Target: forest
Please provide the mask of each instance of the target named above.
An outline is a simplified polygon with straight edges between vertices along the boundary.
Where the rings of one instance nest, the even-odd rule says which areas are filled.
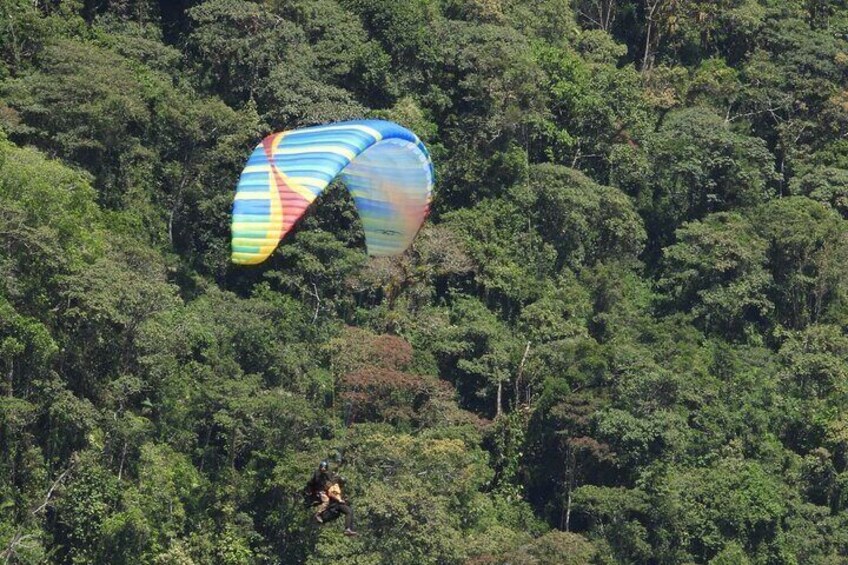
[[[11,564],[673,565],[838,565],[848,555],[848,1],[823,0],[0,0],[0,563]],[[267,262],[251,267],[230,262],[230,225],[235,187],[251,150],[268,133],[351,119],[385,119],[414,130],[431,152],[436,181],[430,217],[401,257],[368,257],[356,208],[344,185],[334,182]],[[321,459],[343,475],[360,536],[345,537],[341,523],[314,524],[301,492]]]

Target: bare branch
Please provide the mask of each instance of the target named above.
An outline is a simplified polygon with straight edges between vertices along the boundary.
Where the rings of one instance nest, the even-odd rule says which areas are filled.
[[[315,310],[312,319],[312,324],[314,324],[317,319],[318,314],[320,308],[321,300],[320,296],[318,292],[317,286],[314,282],[312,283],[313,291],[309,293],[316,299]]]
[[[16,549],[23,542],[29,539],[35,538],[36,534],[26,534],[25,536],[20,528],[15,534],[10,542],[8,547],[0,553],[0,557],[4,558],[3,565],[8,565],[17,554]],[[52,483],[45,496],[43,503],[31,511],[32,515],[36,515],[45,509],[48,505],[55,491],[73,469],[76,464],[75,458],[72,458],[72,462],[66,470],[60,474],[58,478]]]
[[[33,516],[37,514],[45,509],[49,503],[56,488],[58,488],[75,466],[76,462],[73,459],[70,465],[53,483],[47,492],[43,503],[32,511]]]

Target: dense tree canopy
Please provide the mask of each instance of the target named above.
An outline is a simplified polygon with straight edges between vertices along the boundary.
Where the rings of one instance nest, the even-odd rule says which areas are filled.
[[[848,41],[848,3],[813,0],[178,0],[0,0],[0,560],[5,563],[356,564],[836,564],[848,559]],[[239,173],[254,145],[268,132],[355,118],[391,119],[415,131],[430,149],[437,175],[432,215],[408,251],[398,258],[368,258],[355,205],[341,185],[333,184],[268,261],[252,269],[229,264],[230,208]],[[325,459],[345,477],[361,537],[343,537],[338,523],[317,527],[300,495],[317,462]]]

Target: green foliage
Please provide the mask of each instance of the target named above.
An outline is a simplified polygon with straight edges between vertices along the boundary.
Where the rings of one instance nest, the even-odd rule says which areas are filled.
[[[758,210],[755,219],[768,243],[770,270],[776,284],[774,301],[777,307],[776,318],[788,328],[800,329],[811,323],[833,319],[841,319],[842,315],[845,276],[841,273],[846,263],[841,258],[845,252],[844,223],[838,215],[823,205],[802,197],[782,199],[769,204]]]
[[[714,332],[727,338],[755,338],[758,325],[763,325],[775,307],[767,295],[771,281],[767,268],[767,242],[757,234],[752,222],[737,213],[715,213],[702,220],[685,224],[676,234],[677,242],[663,251],[668,276],[660,281],[667,293],[681,309],[691,311],[705,330]]]
[[[359,562],[403,563],[418,561],[426,563],[460,563],[467,554],[462,541],[464,531],[474,531],[481,522],[496,526],[483,514],[494,510],[478,503],[478,490],[490,477],[484,452],[478,447],[471,448],[462,440],[437,432],[418,437],[395,433],[387,435],[379,430],[357,425],[349,431],[350,444],[344,456],[352,463],[344,473],[354,486],[349,495],[360,517],[358,528],[369,533],[360,544],[345,544],[344,549],[323,534],[318,542],[316,558],[333,556],[364,560]]]
[[[0,214],[3,219],[3,231],[0,235],[4,244],[0,257],[1,272],[0,287],[3,294],[34,314],[49,317],[48,311],[55,305],[59,275],[81,268],[85,261],[103,249],[102,235],[98,232],[99,212],[94,203],[94,195],[86,176],[55,161],[50,161],[34,150],[17,148],[0,139]]]
[[[531,171],[531,185],[535,199],[531,206],[537,214],[540,236],[558,251],[557,264],[560,269],[564,264],[576,270],[583,265],[593,265],[599,261],[626,261],[635,259],[643,249],[646,237],[642,222],[629,199],[621,192],[613,188],[599,186],[578,172],[545,164],[534,167]]]
[[[568,532],[552,531],[517,549],[501,556],[485,556],[476,558],[472,563],[483,565],[500,565],[504,564],[527,565],[540,565],[544,563],[560,563],[564,565],[582,565],[595,562],[598,555],[597,549],[586,539],[580,535]]]
[[[646,138],[644,150],[653,170],[645,177],[637,176],[628,171],[612,172],[618,184],[636,198],[638,209],[647,216],[647,223],[654,231],[649,233],[654,241],[667,242],[670,238],[670,229],[678,227],[685,221],[703,217],[706,213],[762,203],[773,195],[776,176],[773,169],[773,157],[762,140],[735,132],[718,115],[707,109],[695,107],[670,113],[663,121],[658,131]],[[629,159],[620,162],[619,167],[629,168]]]
[[[448,215],[446,220],[450,228],[461,235],[468,253],[477,266],[475,280],[482,288],[488,302],[494,306],[500,306],[507,314],[514,313],[519,305],[525,304],[540,296],[544,278],[553,274],[555,267],[555,250],[541,239],[526,218],[527,214],[519,202],[503,199],[490,199],[479,204],[473,208],[461,209]]]
[[[547,86],[549,113],[540,124],[537,132],[538,142],[533,144],[534,152],[555,163],[569,163],[573,167],[593,172],[603,179],[609,172],[610,154],[617,143],[626,142],[645,133],[649,123],[645,97],[639,86],[639,79],[634,69],[627,67],[619,68],[614,64],[623,52],[608,35],[590,32],[577,38],[575,49],[556,44],[537,44],[536,56],[547,77]]]
[[[315,50],[310,46],[304,30],[296,24],[283,19],[265,5],[228,0],[216,0],[195,6],[188,11],[193,27],[188,43],[195,54],[193,60],[211,63],[198,66],[197,71],[201,87],[218,95],[228,103],[237,107],[249,101],[255,102],[262,117],[279,127],[363,116],[365,110],[343,89],[324,82],[319,74],[322,69],[317,49],[327,47],[319,42]]]
[[[0,561],[12,563],[409,563],[481,564],[603,563],[841,563],[848,554],[848,309],[846,305],[848,136],[848,10],[843,2],[752,0],[460,0],[66,1],[0,0]],[[229,217],[233,188],[249,151],[268,132],[363,116],[394,120],[414,130],[431,150],[437,173],[432,216],[404,256],[366,258],[362,230],[351,196],[336,182],[267,263],[248,269],[229,265]],[[317,527],[300,495],[318,460],[341,473],[361,537],[345,538],[339,521]]]
[[[748,551],[762,559],[780,553],[781,523],[787,511],[785,499],[781,495],[780,484],[757,463],[731,459],[720,461],[715,467],[681,474],[674,484],[689,521],[687,530],[696,534],[692,541],[692,552],[701,558],[711,558],[724,548],[727,539],[741,542]]]
[[[61,39],[52,45],[47,45],[40,57],[40,70],[6,85],[6,98],[25,124],[11,130],[29,143],[35,143],[77,164],[90,166],[100,193],[100,202],[110,207],[125,207],[134,182],[149,182],[149,178],[120,173],[122,169],[134,168],[142,175],[138,167],[149,158],[149,152],[141,142],[139,134],[149,127],[151,114],[144,99],[151,86],[118,55],[95,45]],[[142,191],[138,196],[147,197]]]
[[[120,498],[118,483],[114,476],[96,462],[94,454],[88,453],[80,460],[78,468],[69,482],[56,509],[58,525],[57,534],[70,562],[77,563],[95,563],[109,550],[104,545],[104,537],[108,535],[109,521]]]

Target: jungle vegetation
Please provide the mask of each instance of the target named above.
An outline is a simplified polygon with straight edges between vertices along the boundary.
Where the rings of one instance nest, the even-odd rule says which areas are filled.
[[[30,564],[540,564],[831,564],[848,560],[848,6],[841,0],[0,0],[0,562]],[[268,262],[252,269],[229,264],[230,208],[239,173],[254,145],[269,132],[353,118],[389,118],[415,131],[430,148],[438,177],[432,215],[405,256],[369,260],[354,207],[342,186],[329,190]],[[318,461],[326,459],[345,476],[362,536],[343,538],[338,523],[317,528],[299,494]]]

